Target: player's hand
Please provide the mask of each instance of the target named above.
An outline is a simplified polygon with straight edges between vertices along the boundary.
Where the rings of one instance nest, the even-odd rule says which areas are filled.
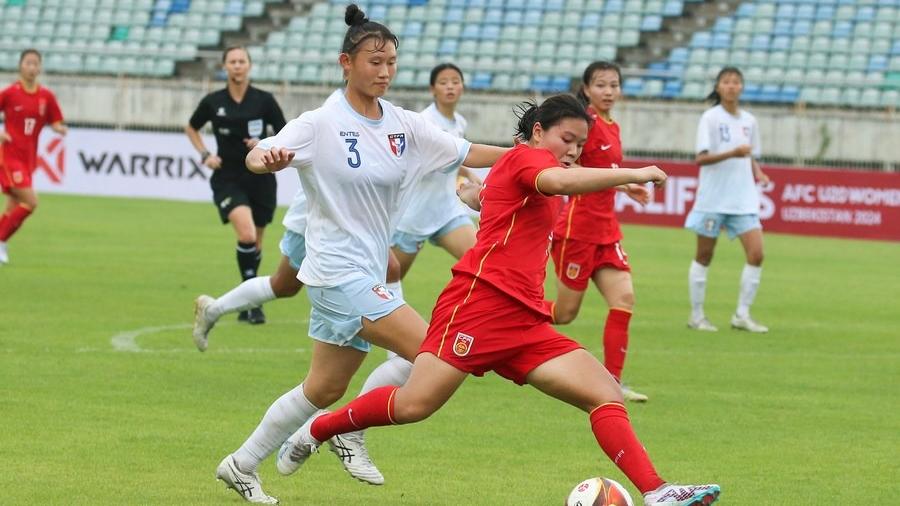
[[[767,174],[760,170],[758,170],[755,175],[756,178],[758,182],[763,184],[764,186],[768,186],[771,182],[771,180]]]
[[[457,195],[464,204],[476,211],[481,211],[480,192],[483,187],[481,184],[470,183],[462,184],[457,190]]]
[[[8,133],[4,131],[0,132],[0,143],[12,142],[11,141],[12,139]]]
[[[648,205],[650,197],[650,193],[648,189],[644,186],[639,184],[629,184],[625,187],[624,191],[630,198],[642,205]]]
[[[216,170],[220,168],[222,164],[222,160],[219,156],[214,154],[211,154],[203,160],[203,164],[212,170]]]
[[[68,131],[68,127],[64,124],[59,123],[61,124],[55,124],[51,125],[51,129],[56,133],[62,136],[63,136],[67,135]]]
[[[247,148],[250,150],[254,149],[261,139],[255,137],[253,138],[247,138],[243,139],[243,141]]]
[[[749,145],[744,144],[737,147],[732,151],[734,157],[745,157],[750,155],[752,147]]]
[[[481,186],[483,183],[482,179],[473,171],[467,167],[461,166],[459,170],[459,176],[466,179],[470,183],[475,184]]]
[[[652,165],[637,169],[639,173],[637,183],[651,182],[658,187],[663,186],[667,178],[666,173],[656,166]]]
[[[283,169],[287,167],[293,159],[296,154],[292,151],[282,148],[272,148],[269,150],[264,151],[261,160],[263,164],[268,172],[275,172]]]

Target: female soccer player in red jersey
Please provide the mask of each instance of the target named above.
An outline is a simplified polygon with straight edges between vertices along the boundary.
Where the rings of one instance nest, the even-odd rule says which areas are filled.
[[[589,281],[593,281],[603,296],[609,308],[603,335],[604,365],[620,384],[628,343],[628,330],[634,304],[634,293],[628,257],[621,245],[622,234],[614,210],[616,191],[622,191],[641,204],[647,203],[649,193],[642,185],[630,184],[600,191],[571,197],[564,206],[554,228],[551,252],[557,278],[557,295],[552,314],[555,324],[566,324],[574,320],[580,309]],[[612,108],[621,96],[621,74],[617,65],[602,60],[590,64],[583,73],[583,84],[579,95],[587,104],[587,113],[594,120],[578,164],[587,167],[618,167],[622,161],[622,149],[619,126],[611,117]],[[630,401],[643,402],[648,400],[647,396],[622,385],[623,398]]]
[[[5,131],[0,131],[0,187],[7,196],[6,212],[0,218],[0,265],[8,263],[7,241],[15,233],[25,220],[36,208],[38,201],[36,193],[32,187],[32,174],[36,168],[38,137],[46,123],[57,133],[65,135],[67,131],[59,106],[52,92],[38,83],[37,78],[42,68],[42,56],[36,49],[27,49],[21,53],[19,63],[19,80],[0,92],[0,110],[4,114]]]
[[[667,176],[655,166],[632,170],[564,168],[575,164],[588,137],[590,118],[574,96],[561,95],[548,98],[542,105],[523,107],[517,131],[523,142],[495,163],[480,193],[481,224],[476,243],[452,269],[454,277],[438,298],[425,340],[415,360],[411,376],[404,386],[376,388],[333,413],[319,413],[304,424],[283,446],[276,465],[283,474],[296,471],[320,443],[336,435],[368,427],[410,423],[423,420],[439,409],[469,375],[494,371],[520,385],[525,383],[589,413],[593,432],[602,449],[644,495],[645,505],[709,505],[718,497],[719,485],[683,486],[670,485],[658,476],[645,450],[631,428],[618,383],[590,353],[552,328],[549,303],[542,298],[550,235],[559,209],[559,194],[576,195],[630,183],[663,182]]]

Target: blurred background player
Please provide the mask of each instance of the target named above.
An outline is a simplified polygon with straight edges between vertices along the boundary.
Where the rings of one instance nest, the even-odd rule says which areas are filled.
[[[45,124],[49,124],[52,131],[64,136],[67,132],[59,106],[52,92],[38,83],[37,79],[42,69],[42,56],[36,49],[28,49],[19,54],[19,79],[0,92],[0,111],[4,116],[4,130],[0,132],[0,187],[7,196],[6,208],[0,220],[0,266],[9,262],[7,242],[36,208],[38,203],[37,195],[32,186],[32,174],[36,167],[39,135]]]
[[[433,172],[423,177],[412,195],[409,206],[402,216],[392,239],[392,250],[400,264],[400,278],[405,276],[426,240],[441,247],[458,259],[475,244],[475,228],[473,222],[455,194],[457,175],[452,173]],[[464,90],[464,78],[461,70],[453,63],[442,63],[433,68],[430,74],[430,89],[435,101],[421,112],[422,116],[442,130],[460,138],[464,137],[467,120],[455,110]],[[462,165],[459,169],[459,175],[479,185],[482,180]],[[399,281],[388,278],[387,287],[402,294]]]
[[[342,98],[293,120],[275,136],[264,140],[247,156],[247,167],[256,172],[272,172],[291,166],[297,167],[308,202],[306,253],[298,274],[311,302],[309,335],[313,340],[312,362],[302,383],[276,399],[243,445],[219,463],[217,476],[247,500],[273,503],[278,501],[263,492],[256,472],[258,465],[319,409],[331,405],[344,395],[351,379],[374,344],[401,355],[385,361],[367,380],[364,390],[405,383],[416,351],[423,341],[428,326],[419,314],[384,286],[392,232],[420,178],[434,170],[454,171],[462,163],[477,167],[491,166],[507,149],[471,143],[442,131],[417,113],[401,109],[382,99],[397,71],[397,38],[386,26],[370,21],[356,5],[349,5],[343,17],[348,26],[339,58],[347,82]],[[357,432],[334,438],[330,445],[352,476],[372,484],[382,484],[385,480],[366,453],[362,432]]]
[[[554,323],[567,324],[574,320],[580,309],[589,281],[593,281],[609,307],[603,334],[604,366],[620,383],[629,340],[629,325],[635,300],[628,257],[621,245],[622,234],[614,209],[617,189],[642,204],[648,203],[649,191],[641,185],[630,184],[570,197],[560,214],[553,232],[552,252],[557,280],[557,297],[553,309]],[[618,168],[623,158],[619,125],[611,118],[611,110],[621,95],[621,74],[618,66],[610,62],[598,61],[590,64],[583,73],[583,83],[578,95],[587,104],[587,112],[593,121],[588,138],[578,162],[580,166]],[[647,396],[622,385],[623,398],[630,401],[643,402],[649,400]]]
[[[558,195],[581,194],[628,183],[663,182],[667,176],[656,167],[604,170],[573,168],[588,137],[590,119],[581,103],[570,95],[556,95],[539,105],[523,105],[517,133],[525,144],[519,144],[495,163],[474,205],[483,211],[478,241],[453,268],[453,278],[438,298],[425,341],[420,349],[408,381],[402,387],[386,386],[373,390],[334,412],[314,415],[289,439],[279,453],[277,467],[285,475],[296,471],[322,442],[342,433],[371,427],[412,423],[423,420],[442,407],[471,373],[480,376],[491,370],[519,385],[528,384],[544,393],[589,413],[592,431],[600,447],[644,495],[644,505],[692,506],[713,504],[719,493],[719,485],[670,485],[660,477],[630,424],[618,383],[590,353],[551,326],[552,318],[543,291],[550,237],[559,209]]]
[[[746,262],[741,275],[737,309],[731,320],[732,328],[754,332],[767,332],[768,328],[752,319],[749,311],[760,283],[763,257],[763,238],[759,212],[760,206],[758,190],[754,178],[761,183],[768,184],[770,180],[762,171],[756,159],[761,155],[759,127],[754,116],[740,108],[739,101],[743,88],[743,76],[739,69],[725,66],[717,75],[715,87],[708,98],[714,101],[714,106],[703,113],[698,124],[696,147],[696,161],[701,167],[698,187],[694,206],[686,219],[685,227],[697,233],[697,250],[689,270],[689,291],[692,310],[688,328],[711,332],[718,330],[705,316],[704,307],[707,273],[721,228],[725,228],[730,239],[739,238],[746,254]]]
[[[213,170],[210,185],[213,192],[213,199],[223,224],[231,222],[237,237],[237,261],[241,277],[244,281],[256,277],[261,258],[262,239],[265,227],[272,221],[276,205],[276,180],[273,174],[253,174],[245,168],[245,156],[268,131],[277,132],[287,123],[273,95],[250,85],[251,59],[244,47],[230,47],[225,50],[222,57],[223,67],[227,75],[227,85],[224,89],[210,93],[201,100],[184,131],[195,148],[199,151],[203,164]],[[207,149],[198,131],[210,121],[217,145],[217,154],[212,154]],[[265,323],[265,317],[260,306],[239,313],[239,320],[257,324]]]

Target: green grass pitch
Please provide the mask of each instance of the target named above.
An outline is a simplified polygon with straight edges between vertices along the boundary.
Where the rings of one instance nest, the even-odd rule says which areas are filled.
[[[265,306],[270,323],[255,327],[240,325],[229,315],[213,332],[208,353],[197,353],[189,337],[193,298],[200,293],[222,294],[238,280],[232,231],[219,225],[212,204],[43,195],[41,206],[10,244],[11,265],[0,267],[0,440],[2,504],[240,504],[240,499],[214,480],[215,465],[250,433],[272,400],[304,378],[310,350],[305,324],[309,308],[305,294]],[[765,336],[728,330],[743,259],[739,244],[722,239],[709,275],[707,314],[721,329],[717,334],[688,332],[687,271],[695,239],[685,230],[627,226],[624,243],[634,267],[637,301],[625,377],[632,385],[652,398],[647,405],[629,405],[633,424],[664,478],[679,482],[717,482],[723,486],[722,504],[747,505],[896,504],[900,459],[900,245],[767,234],[765,271],[753,315],[773,329]],[[636,500],[637,492],[596,446],[585,413],[491,375],[469,380],[443,410],[421,424],[369,432],[370,451],[388,481],[380,488],[352,481],[328,451],[314,457],[297,476],[279,477],[270,458],[261,468],[266,490],[286,504],[445,505],[558,505],[579,480],[602,474],[626,484]],[[449,278],[450,257],[442,251],[427,246],[404,285],[408,301],[427,318],[437,294]],[[563,330],[599,356],[606,309],[596,291],[591,291],[577,321]],[[267,231],[262,273],[274,270],[282,227],[277,223]],[[384,358],[380,350],[363,366],[345,400],[354,396],[366,373]],[[115,351],[112,340],[139,351]]]

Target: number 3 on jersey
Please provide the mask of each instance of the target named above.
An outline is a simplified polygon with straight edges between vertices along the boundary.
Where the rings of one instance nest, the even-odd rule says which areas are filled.
[[[348,165],[352,168],[359,168],[361,164],[360,154],[356,147],[358,140],[350,138],[346,138],[345,141],[349,146],[348,147],[350,155],[347,159]]]

